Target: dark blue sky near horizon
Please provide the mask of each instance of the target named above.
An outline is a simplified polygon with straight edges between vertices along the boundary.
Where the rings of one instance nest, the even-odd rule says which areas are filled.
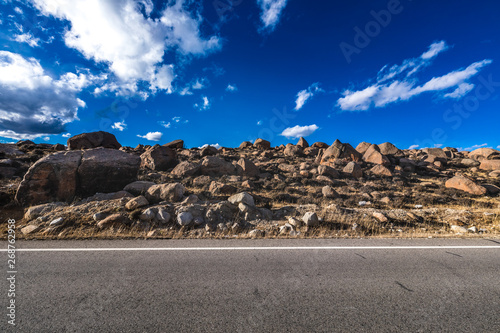
[[[101,1],[37,0],[27,1],[0,1],[0,143],[32,138],[35,142],[64,143],[69,135],[101,130],[112,132],[122,145],[153,144],[183,139],[189,148],[208,144],[235,147],[244,141],[261,137],[276,145],[294,142],[302,135],[310,142],[321,141],[331,144],[336,138],[356,146],[361,140],[373,143],[391,142],[400,148],[450,146],[468,150],[477,147],[500,147],[499,124],[500,69],[498,64],[500,3],[493,1],[347,1],[253,0],[187,1],[111,0]]]

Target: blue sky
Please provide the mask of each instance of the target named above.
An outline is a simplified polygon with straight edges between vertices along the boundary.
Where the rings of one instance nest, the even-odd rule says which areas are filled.
[[[296,141],[301,134],[310,142],[320,141],[331,143],[336,139],[356,145],[362,141],[377,143],[389,141],[401,148],[450,146],[469,149],[477,146],[500,148],[499,123],[500,70],[498,65],[500,24],[498,20],[500,5],[497,1],[414,1],[406,0],[372,1],[228,0],[213,1],[87,0],[0,0],[0,143],[30,138],[36,142],[64,143],[70,135],[99,130],[110,131],[124,145],[165,143],[180,138],[191,148],[213,143],[234,148],[244,141],[262,137],[277,145]]]

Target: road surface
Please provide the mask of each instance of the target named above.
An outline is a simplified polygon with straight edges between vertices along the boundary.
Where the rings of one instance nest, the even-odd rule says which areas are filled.
[[[0,331],[37,332],[500,332],[500,240],[403,240],[228,240],[224,241],[190,240],[41,241],[17,242],[16,307],[16,328],[9,327],[5,313]],[[5,259],[7,242],[0,242]],[[7,295],[4,291],[4,305],[7,305]]]

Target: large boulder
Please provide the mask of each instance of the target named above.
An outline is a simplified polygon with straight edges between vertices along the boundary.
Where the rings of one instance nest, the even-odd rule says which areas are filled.
[[[364,152],[363,159],[366,162],[375,164],[386,165],[384,166],[390,165],[390,161],[386,156],[381,153],[379,148],[377,145],[373,144]]]
[[[269,150],[271,147],[271,145],[269,141],[259,138],[257,139],[256,139],[254,143],[254,147],[255,147],[261,150]]]
[[[465,177],[461,175],[458,175],[446,181],[445,186],[447,188],[452,188],[467,192],[468,193],[476,195],[483,195],[487,193],[487,189],[484,187],[478,185],[470,179]]]
[[[302,147],[298,145],[294,145],[289,143],[290,144],[287,144],[285,149],[284,150],[284,155],[290,157],[298,157],[303,156],[303,149]]]
[[[488,148],[480,148],[475,150],[474,150],[469,153],[469,158],[470,158],[481,161],[481,160],[485,159],[487,160],[500,157],[500,151],[494,149]]]
[[[306,148],[310,147],[309,146],[308,142],[302,137],[300,137],[298,142],[297,145],[298,146],[299,146],[305,149]]]
[[[116,192],[121,190],[128,184],[136,179],[141,160],[140,157],[126,153],[122,151],[111,149],[99,148],[85,151],[82,158],[80,166],[78,167],[79,187],[76,194],[84,197],[92,195],[98,192],[105,193]]]
[[[488,160],[485,159],[481,160],[481,163],[479,167],[482,170],[500,170],[500,160]]]
[[[173,175],[182,178],[196,175],[201,169],[201,165],[197,163],[185,161],[180,163],[171,171],[172,176]]]
[[[241,143],[239,147],[239,149],[251,148],[254,145],[249,141],[245,141]]]
[[[176,202],[181,201],[184,197],[185,188],[182,184],[178,183],[173,183],[169,184],[160,184],[151,186],[147,191],[145,196],[148,201],[154,203],[162,201]]]
[[[182,140],[175,140],[173,141],[163,145],[163,147],[166,147],[172,149],[182,149],[184,146],[184,141]]]
[[[140,158],[115,149],[98,148],[82,151],[71,151],[54,153],[39,160],[29,168],[16,193],[16,200],[23,205],[30,205],[56,201],[71,202],[75,196],[87,197],[99,192],[108,193],[120,191],[128,184],[136,179],[140,163]]]
[[[251,161],[247,159],[243,158],[242,158],[238,161],[237,166],[237,171],[239,175],[249,177],[258,177],[260,173],[259,168]]]
[[[321,164],[329,164],[334,163],[335,160],[340,159],[344,159],[352,161],[359,161],[362,159],[362,155],[357,151],[348,143],[344,144],[337,139],[324,153],[321,160]]]
[[[113,149],[120,149],[121,145],[113,134],[102,131],[97,132],[83,133],[72,137],[67,140],[67,145],[69,150],[73,150],[88,149],[100,147],[108,148]]]
[[[165,171],[169,169],[174,167],[177,163],[177,155],[176,151],[170,148],[165,146],[161,146],[157,144],[144,152],[141,156],[141,168],[147,168],[152,170],[161,171]]]
[[[396,147],[396,146],[389,142],[386,142],[379,145],[378,146],[378,147],[383,155],[403,156],[404,154],[401,150]]]
[[[360,165],[355,162],[350,162],[344,167],[343,172],[355,178],[360,178],[363,176],[363,172],[360,166]]]
[[[62,152],[49,155],[39,160],[34,164],[28,170],[18,188],[15,199],[24,206],[60,201],[68,202],[72,201],[76,194],[78,185],[78,175],[77,171],[82,159],[82,152],[78,151]]]
[[[425,148],[421,150],[428,155],[436,157],[441,158],[446,160],[448,157],[443,149],[439,148]]]
[[[236,168],[232,163],[228,162],[221,158],[216,156],[207,156],[202,159],[201,168],[201,173],[204,175],[218,176],[227,175],[234,175],[236,172]]]
[[[372,144],[371,144],[367,142],[362,142],[355,148],[360,154],[364,154]]]

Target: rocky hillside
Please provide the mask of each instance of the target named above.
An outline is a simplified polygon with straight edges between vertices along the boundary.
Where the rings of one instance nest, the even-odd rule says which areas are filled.
[[[7,219],[16,218],[20,238],[140,237],[338,237],[392,235],[405,237],[462,234],[498,235],[500,230],[500,151],[487,148],[460,152],[453,148],[431,148],[419,150],[400,150],[391,143],[373,144],[362,142],[356,148],[337,139],[332,145],[319,142],[310,145],[302,137],[296,145],[272,147],[270,142],[260,139],[254,143],[244,142],[237,148],[221,148],[185,149],[181,139],[163,145],[128,147],[121,146],[112,134],[104,132],[83,133],[69,139],[66,145],[35,144],[30,141],[21,141],[15,144],[0,144],[0,179],[1,231],[5,237]]]

